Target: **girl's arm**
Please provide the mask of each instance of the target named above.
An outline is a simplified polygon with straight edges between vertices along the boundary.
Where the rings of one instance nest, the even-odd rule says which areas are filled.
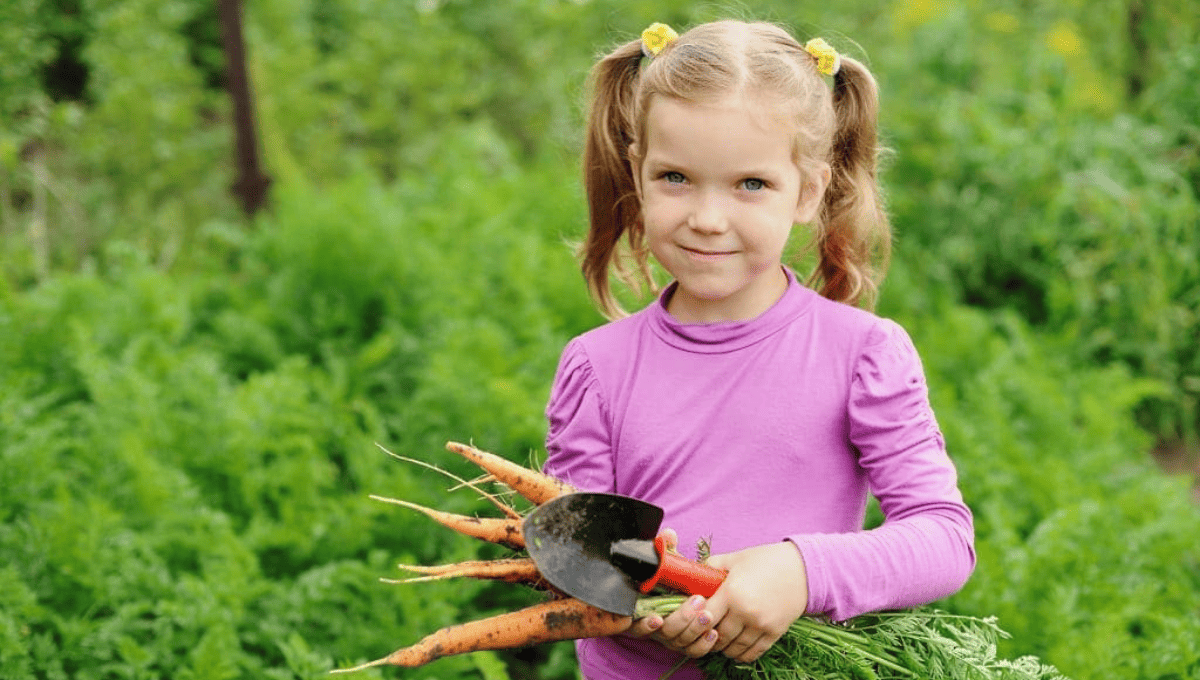
[[[788,537],[802,554],[809,591],[808,614],[826,614],[838,621],[872,611],[920,606],[954,593],[964,585],[975,565],[973,519],[957,485],[957,476],[930,406],[922,364],[906,332],[893,322],[885,322],[871,332],[854,370],[848,407],[850,439],[859,454],[859,465],[866,473],[871,493],[878,499],[886,521],[876,529],[845,534],[808,534]]]
[[[581,491],[602,492],[615,492],[615,485],[608,408],[582,342],[576,338],[568,344],[562,353],[546,410],[548,425],[546,447],[548,455],[543,471],[556,478],[569,483]]]

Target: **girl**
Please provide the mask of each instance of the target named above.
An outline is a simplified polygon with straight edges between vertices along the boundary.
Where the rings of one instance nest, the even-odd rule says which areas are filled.
[[[872,302],[885,266],[890,232],[876,182],[876,86],[867,68],[815,39],[805,46],[774,25],[725,21],[701,25],[678,37],[661,24],[603,58],[596,66],[584,166],[591,225],[582,250],[582,270],[599,307],[615,321],[573,339],[562,354],[548,406],[547,471],[581,489],[631,495],[662,506],[685,555],[704,537],[714,550],[709,564],[728,570],[727,580],[709,600],[696,597],[668,617],[644,617],[623,636],[581,641],[576,648],[584,675],[594,679],[658,678],[683,659],[718,651],[743,662],[758,658],[800,615],[825,615],[839,621],[865,612],[924,604],[959,590],[974,567],[973,526],[927,398],[922,366],[908,336],[898,325],[851,305]],[[675,279],[651,306],[625,317],[608,287],[610,269],[630,281],[618,251],[623,242],[647,283],[649,254]],[[793,224],[811,224],[819,262],[807,288],[781,260]],[[868,492],[877,498],[887,521],[877,529],[862,531]],[[690,663],[675,677],[701,678]]]

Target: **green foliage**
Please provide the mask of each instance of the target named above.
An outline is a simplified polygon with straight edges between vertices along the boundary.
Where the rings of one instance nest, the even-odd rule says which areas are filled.
[[[371,492],[473,513],[481,507],[468,491],[446,495],[436,474],[389,459],[374,444],[470,475],[470,467],[441,450],[446,439],[467,439],[523,462],[541,451],[543,406],[559,352],[568,338],[599,323],[568,249],[585,222],[576,157],[583,81],[593,56],[657,19],[681,26],[729,14],[778,20],[868,60],[883,89],[883,133],[895,152],[886,177],[898,240],[881,312],[902,321],[923,353],[935,408],[977,523],[979,566],[968,587],[941,605],[962,614],[999,617],[1004,657],[1035,654],[1073,678],[1200,678],[1200,556],[1186,479],[1162,477],[1144,455],[1155,437],[1196,437],[1200,276],[1196,259],[1200,168],[1194,7],[1187,3],[849,2],[808,9],[769,0],[728,7],[671,1],[656,6],[535,0],[508,3],[246,0],[246,27],[263,151],[275,181],[271,210],[251,225],[240,222],[228,193],[232,164],[212,5],[194,0],[53,2],[14,0],[0,7],[0,635],[0,678],[306,677],[379,656],[441,626],[528,603],[530,595],[506,586],[384,586],[396,562],[439,562],[492,553],[415,515],[368,501]],[[575,678],[570,644],[440,661],[425,669],[366,673],[372,677]],[[86,91],[76,100],[49,83],[67,41],[87,72]],[[25,234],[36,217],[50,227],[54,273],[40,282]]]
[[[997,654],[997,641],[1008,636],[993,619],[956,615],[927,607],[901,612],[887,612],[861,615],[838,625],[807,618],[798,619],[778,642],[752,664],[740,664],[720,655],[705,657],[702,664],[706,672],[730,680],[813,680],[832,677],[859,678],[865,680],[896,680],[912,678],[935,680],[973,680],[991,678],[1010,680],[1063,680],[1056,668],[1028,655],[1009,660]]]
[[[193,282],[168,279],[133,257],[112,278],[68,277],[5,304],[1,318],[30,332],[3,335],[4,395],[0,412],[4,491],[0,548],[6,566],[2,624],[6,668],[36,670],[36,676],[90,677],[181,673],[198,677],[310,676],[329,668],[333,654],[355,659],[410,636],[412,631],[447,625],[459,612],[436,592],[380,588],[376,582],[394,560],[430,560],[447,551],[446,542],[415,517],[400,517],[367,503],[365,487],[422,497],[416,482],[399,473],[371,443],[382,436],[377,412],[334,374],[295,355],[262,372],[241,379],[223,370],[219,345],[195,327]]]
[[[1132,379],[1122,367],[1080,369],[1072,363],[1065,340],[1031,333],[1027,324],[1011,314],[991,315],[956,306],[942,306],[930,315],[899,313],[925,358],[934,407],[959,471],[961,487],[975,515],[979,567],[966,588],[947,603],[959,613],[995,615],[1014,639],[1000,645],[1004,656],[1035,654],[1072,678],[1105,677],[1158,678],[1173,672],[1192,678],[1200,667],[1195,640],[1200,632],[1200,550],[1193,539],[1200,524],[1200,512],[1188,502],[1187,479],[1162,477],[1146,457],[1147,435],[1127,415],[1132,405],[1168,389],[1160,382]],[[904,294],[903,272],[895,289]]]
[[[895,195],[895,220],[912,245],[938,254],[929,264],[931,281],[973,305],[1010,308],[1051,331],[1075,336],[1070,352],[1087,361],[1120,362],[1142,375],[1162,380],[1170,389],[1140,404],[1144,424],[1164,438],[1196,438],[1200,417],[1196,400],[1196,338],[1200,331],[1200,266],[1194,256],[1200,216],[1194,159],[1179,153],[1190,145],[1195,126],[1176,128],[1193,87],[1177,77],[1195,71],[1195,46],[1178,54],[1180,71],[1159,85],[1151,121],[1120,113],[1081,126],[1070,113],[1092,106],[1063,90],[1074,81],[1058,59],[1029,59],[1023,72],[1026,83],[1019,89],[975,89],[978,80],[994,81],[1005,73],[983,60],[944,51],[934,40],[922,41],[917,63],[929,74],[915,83],[945,103],[943,108],[915,112],[897,125],[894,143],[901,151],[892,171],[896,177],[918,178],[923,191]],[[971,77],[955,78],[947,72],[955,61],[972,65]],[[975,47],[982,53],[1000,50],[986,33]],[[945,19],[938,35],[952,35],[957,17]],[[946,166],[945,149],[960,149],[954,165]]]
[[[0,325],[25,331],[3,334],[0,413],[4,521],[0,549],[8,565],[0,637],[10,667],[81,678],[102,672],[289,677],[376,657],[438,627],[523,603],[513,588],[396,588],[376,583],[397,562],[438,562],[470,556],[482,548],[438,530],[419,517],[373,506],[365,494],[382,493],[468,512],[480,511],[468,494],[447,495],[429,486],[433,472],[403,466],[379,453],[373,441],[469,475],[471,470],[439,451],[446,438],[467,438],[520,460],[540,447],[540,412],[557,353],[570,335],[597,322],[561,238],[580,211],[569,186],[526,194],[569,166],[552,158],[488,183],[414,175],[389,188],[362,176],[326,190],[290,188],[273,218],[250,236],[230,237],[215,226],[208,237],[224,265],[195,276],[163,276],[134,248],[110,246],[108,275],[61,276],[37,289],[2,298]],[[1133,379],[1121,368],[1079,368],[1064,349],[1070,338],[1035,333],[1019,316],[975,311],[929,294],[902,262],[894,273],[885,311],[903,321],[924,353],[934,402],[978,522],[980,567],[968,588],[945,604],[962,613],[996,616],[1015,637],[1001,648],[1008,658],[1035,653],[1073,678],[1106,677],[1111,667],[1137,679],[1189,673],[1197,658],[1194,610],[1200,605],[1200,555],[1191,541],[1197,520],[1180,480],[1163,479],[1144,458],[1146,436],[1127,414],[1131,404],[1166,389],[1160,382]],[[512,677],[571,677],[569,647],[499,655]],[[498,672],[495,662],[452,658],[410,677],[464,677]],[[540,287],[532,272],[562,285]]]
[[[884,135],[898,151],[889,189],[897,230],[910,250],[926,250],[932,284],[951,288],[967,304],[1009,308],[1055,332],[1075,332],[1080,361],[1118,362],[1170,384],[1169,392],[1138,404],[1141,423],[1165,440],[1200,440],[1200,358],[1192,341],[1200,331],[1200,275],[1195,260],[1200,164],[1196,149],[1194,9],[1184,0],[1151,3],[1108,0],[1098,3],[849,3],[799,10],[791,3],[766,0],[737,4],[662,3],[651,11],[614,1],[473,3],[462,1],[256,0],[245,3],[245,24],[262,144],[275,180],[317,185],[366,170],[389,183],[409,170],[440,164],[466,144],[475,161],[494,171],[577,145],[583,82],[594,53],[635,35],[638,27],[659,19],[682,25],[731,15],[779,20],[805,35],[825,34],[840,48],[868,60],[884,88]],[[0,156],[11,174],[15,200],[42,185],[50,191],[48,219],[56,226],[53,258],[70,265],[96,256],[114,235],[136,241],[163,266],[188,257],[208,219],[232,217],[228,107],[222,95],[214,5],[193,0],[55,3],[20,0],[4,9],[4,130],[0,131]],[[45,69],[54,60],[78,59],[87,79],[86,103],[53,103]],[[17,156],[30,138],[50,142],[48,175],[39,179]],[[27,281],[37,269],[16,240],[5,240],[11,276]]]
[[[53,47],[39,29],[40,0],[16,0],[4,4],[0,11],[0,89],[0,120],[5,121],[2,141],[10,146],[20,140],[12,135],[26,131],[18,129],[8,129],[12,121],[32,107],[44,101],[37,72],[53,56]],[[6,150],[4,168],[9,171],[15,164],[13,150]]]

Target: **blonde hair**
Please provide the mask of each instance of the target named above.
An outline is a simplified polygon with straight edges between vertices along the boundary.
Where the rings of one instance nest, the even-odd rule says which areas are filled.
[[[772,23],[721,21],[696,26],[666,46],[644,66],[641,39],[621,45],[600,60],[592,70],[592,94],[583,164],[584,181],[589,205],[589,231],[579,251],[583,275],[600,310],[610,319],[625,315],[610,286],[610,270],[637,292],[643,282],[654,289],[633,172],[630,146],[644,148],[646,116],[652,96],[659,95],[694,103],[714,102],[735,95],[752,95],[778,105],[796,132],[795,159],[802,172],[813,172],[826,162],[832,174],[816,220],[811,249],[817,253],[817,264],[807,283],[825,297],[841,302],[873,307],[889,259],[891,232],[877,179],[878,154],[877,133],[878,89],[866,66],[843,55],[831,89],[816,69],[816,61],[788,32]]]

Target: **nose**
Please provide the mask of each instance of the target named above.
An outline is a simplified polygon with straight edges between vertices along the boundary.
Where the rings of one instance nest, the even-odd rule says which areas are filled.
[[[713,192],[702,192],[697,196],[689,216],[688,225],[693,230],[704,233],[722,233],[728,228],[728,218],[727,211],[720,196]]]

